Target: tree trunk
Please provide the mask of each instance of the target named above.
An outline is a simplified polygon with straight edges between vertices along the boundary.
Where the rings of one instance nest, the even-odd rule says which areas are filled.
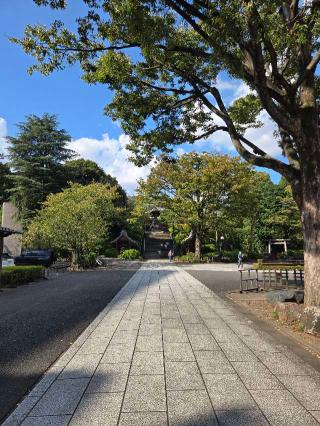
[[[201,241],[199,235],[198,231],[197,233],[196,231],[195,242],[195,256],[199,258],[201,257]]]
[[[320,306],[320,139],[317,112],[308,108],[304,111],[303,118],[303,127],[305,138],[300,146],[301,180],[301,187],[302,199],[301,208],[304,240],[305,302],[306,306]]]

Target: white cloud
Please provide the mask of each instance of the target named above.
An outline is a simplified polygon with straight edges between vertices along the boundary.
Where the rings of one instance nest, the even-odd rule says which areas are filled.
[[[117,178],[118,182],[131,194],[137,186],[137,180],[141,178],[145,178],[148,174],[150,170],[150,166],[138,167],[133,164],[128,160],[130,153],[126,148],[126,146],[130,141],[129,137],[124,134],[120,135],[118,139],[110,138],[108,133],[103,134],[101,139],[97,139],[84,137],[71,141],[69,147],[77,153],[80,157],[94,161],[107,173]]]
[[[258,115],[258,120],[262,122],[263,126],[260,128],[252,128],[248,129],[245,135],[249,140],[270,155],[278,157],[281,155],[281,150],[276,142],[273,134],[276,129],[275,123],[273,122],[265,111],[263,111]],[[232,144],[231,140],[227,132],[220,131],[211,135],[207,140],[210,144],[212,150],[219,152],[225,152],[236,153],[235,149]],[[216,118],[215,120],[216,124],[220,124],[225,125],[221,119]],[[200,141],[197,143],[197,147],[201,148],[201,143]]]

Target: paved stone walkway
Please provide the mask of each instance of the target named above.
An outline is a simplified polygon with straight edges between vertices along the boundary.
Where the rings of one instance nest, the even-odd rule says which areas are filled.
[[[4,424],[29,426],[62,425],[111,425],[160,426],[169,424],[177,426],[206,425],[268,425],[302,426],[320,425],[320,374],[284,347],[277,345],[270,337],[257,331],[244,316],[235,311],[229,303],[222,300],[186,272],[173,266],[162,266],[148,265],[138,271],[105,309],[69,349],[50,369]]]

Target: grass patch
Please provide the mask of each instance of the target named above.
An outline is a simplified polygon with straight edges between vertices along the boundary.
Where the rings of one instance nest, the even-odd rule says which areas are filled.
[[[277,311],[273,310],[271,315],[273,319],[278,320],[279,318],[279,313]]]

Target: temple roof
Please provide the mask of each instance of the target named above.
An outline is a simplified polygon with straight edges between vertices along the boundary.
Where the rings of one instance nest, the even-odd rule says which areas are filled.
[[[135,245],[138,245],[138,243],[134,240],[129,237],[127,231],[123,229],[120,233],[119,236],[112,241],[111,240],[111,244],[114,244],[121,241],[127,241]]]

